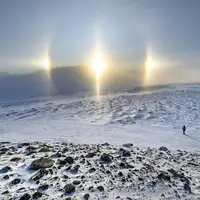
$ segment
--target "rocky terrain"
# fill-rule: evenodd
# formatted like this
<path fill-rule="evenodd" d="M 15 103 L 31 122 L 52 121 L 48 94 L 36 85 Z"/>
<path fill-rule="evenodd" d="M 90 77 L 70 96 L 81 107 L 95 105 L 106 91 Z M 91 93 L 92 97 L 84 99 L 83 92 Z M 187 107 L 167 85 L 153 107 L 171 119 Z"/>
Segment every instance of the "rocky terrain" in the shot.
<path fill-rule="evenodd" d="M 172 152 L 165 147 L 160 147 L 159 149 L 151 148 L 142 149 L 131 144 L 117 145 L 111 145 L 107 143 L 101 144 L 79 144 L 56 142 L 43 143 L 39 142 L 27 143 L 18 143 L 0 142 L 0 199 L 3 200 L 15 199 L 19 200 L 40 199 L 90 200 L 113 199 L 125 200 L 158 199 L 166 200 L 173 199 L 196 199 L 200 200 L 200 153 L 192 153 L 180 150 Z"/>

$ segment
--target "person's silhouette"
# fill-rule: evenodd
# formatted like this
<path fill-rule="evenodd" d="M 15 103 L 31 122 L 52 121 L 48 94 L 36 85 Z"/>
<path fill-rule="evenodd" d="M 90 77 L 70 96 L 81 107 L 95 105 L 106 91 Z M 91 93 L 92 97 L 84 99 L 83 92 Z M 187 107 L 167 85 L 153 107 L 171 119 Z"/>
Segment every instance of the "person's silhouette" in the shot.
<path fill-rule="evenodd" d="M 184 125 L 182 129 L 183 131 L 184 136 L 186 131 L 186 126 Z"/>

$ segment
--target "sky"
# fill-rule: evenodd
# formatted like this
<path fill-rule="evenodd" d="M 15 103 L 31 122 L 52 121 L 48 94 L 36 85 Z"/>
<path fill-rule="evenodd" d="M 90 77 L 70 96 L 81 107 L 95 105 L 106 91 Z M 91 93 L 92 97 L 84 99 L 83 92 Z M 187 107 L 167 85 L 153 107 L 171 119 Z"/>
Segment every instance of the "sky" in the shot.
<path fill-rule="evenodd" d="M 7 0 L 5 1 L 0 1 L 0 71 L 7 72 L 17 73 L 33 71 L 39 68 L 38 63 L 48 54 L 51 60 L 52 66 L 66 66 L 81 65 L 87 63 L 95 47 L 99 45 L 111 64 L 114 66 L 138 68 L 149 55 L 159 68 L 167 70 L 174 69 L 180 69 L 185 72 L 189 71 L 199 72 L 200 56 L 200 42 L 199 38 L 200 34 L 200 0 L 91 0 L 36 0 L 32 1 L 22 0 Z"/>

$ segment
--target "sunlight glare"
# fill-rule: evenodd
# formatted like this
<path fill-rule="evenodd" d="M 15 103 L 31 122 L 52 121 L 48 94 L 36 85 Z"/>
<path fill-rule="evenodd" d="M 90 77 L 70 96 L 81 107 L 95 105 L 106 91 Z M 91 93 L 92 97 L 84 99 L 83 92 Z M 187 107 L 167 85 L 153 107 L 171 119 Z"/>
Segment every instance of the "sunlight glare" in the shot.
<path fill-rule="evenodd" d="M 99 53 L 95 55 L 93 59 L 92 66 L 93 70 L 98 78 L 99 77 L 100 77 L 103 72 L 104 72 L 105 68 L 105 62 L 102 55 Z"/>
<path fill-rule="evenodd" d="M 46 56 L 43 61 L 42 63 L 42 67 L 43 66 L 45 70 L 49 71 L 50 69 L 50 61 L 48 56 Z"/>

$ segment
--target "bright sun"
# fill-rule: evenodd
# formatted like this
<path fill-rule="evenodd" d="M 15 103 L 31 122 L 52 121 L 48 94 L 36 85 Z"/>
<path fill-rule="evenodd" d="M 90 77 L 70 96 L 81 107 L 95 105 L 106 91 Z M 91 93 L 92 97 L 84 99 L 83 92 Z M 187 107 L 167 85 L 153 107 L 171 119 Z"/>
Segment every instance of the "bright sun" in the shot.
<path fill-rule="evenodd" d="M 45 57 L 43 61 L 42 60 L 42 64 L 45 69 L 45 70 L 49 71 L 50 69 L 50 61 L 48 57 Z"/>
<path fill-rule="evenodd" d="M 96 76 L 100 76 L 102 74 L 106 67 L 105 61 L 103 57 L 100 53 L 99 53 L 95 55 L 92 62 L 92 67 L 96 75 Z"/>

